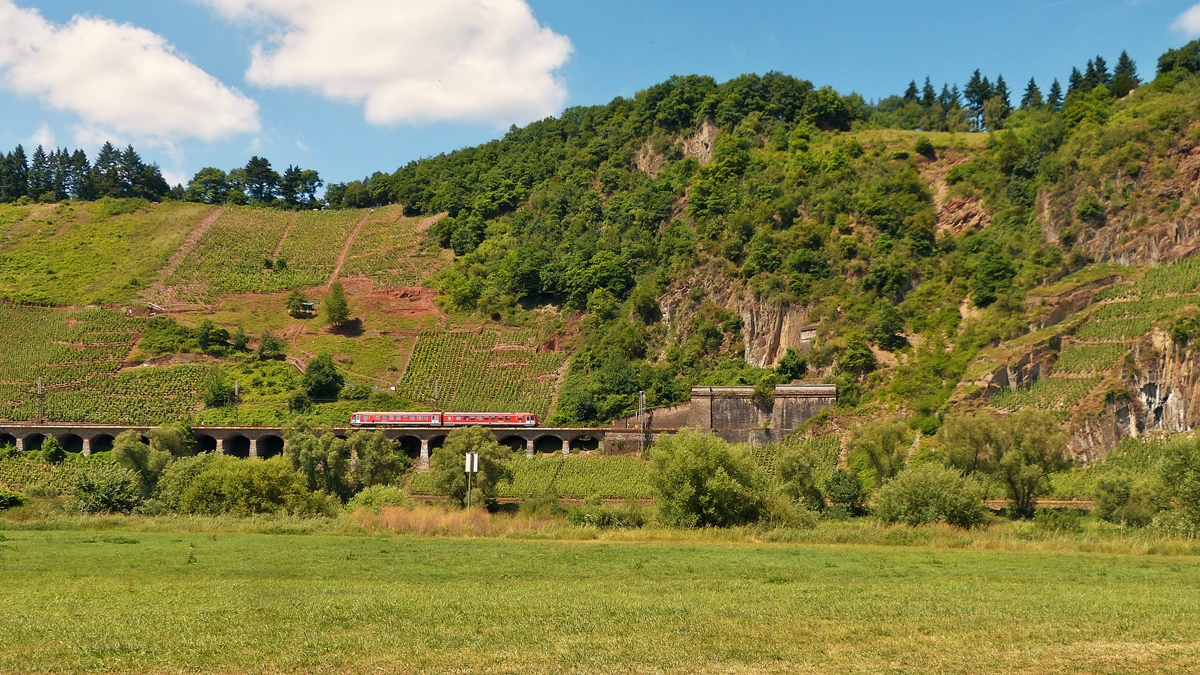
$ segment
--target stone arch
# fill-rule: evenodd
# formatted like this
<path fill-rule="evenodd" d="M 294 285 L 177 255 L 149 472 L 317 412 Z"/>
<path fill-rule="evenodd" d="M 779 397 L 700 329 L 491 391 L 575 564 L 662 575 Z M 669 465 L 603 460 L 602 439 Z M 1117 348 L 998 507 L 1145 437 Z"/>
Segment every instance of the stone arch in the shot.
<path fill-rule="evenodd" d="M 244 436 L 240 435 L 236 435 L 224 439 L 223 444 L 225 454 L 240 458 L 249 458 L 250 440 Z"/>
<path fill-rule="evenodd" d="M 446 439 L 446 435 L 440 435 L 429 438 L 429 448 L 431 452 L 435 449 L 443 446 Z"/>
<path fill-rule="evenodd" d="M 283 454 L 284 450 L 284 441 L 280 436 L 268 435 L 262 437 L 257 440 L 257 453 L 259 457 L 264 459 Z"/>
<path fill-rule="evenodd" d="M 569 446 L 572 452 L 579 451 L 598 451 L 601 445 L 599 439 L 589 435 L 583 435 L 572 438 Z"/>
<path fill-rule="evenodd" d="M 55 437 L 60 445 L 66 452 L 73 453 L 81 453 L 83 449 L 83 438 L 75 433 L 67 433 Z"/>
<path fill-rule="evenodd" d="M 111 451 L 115 441 L 115 437 L 109 434 L 100 434 L 91 438 L 90 442 L 92 454 Z"/>
<path fill-rule="evenodd" d="M 196 449 L 198 453 L 202 453 L 215 452 L 217 448 L 217 439 L 211 435 L 203 434 L 196 434 Z"/>
<path fill-rule="evenodd" d="M 535 453 L 561 453 L 562 449 L 562 439 L 554 435 L 543 435 L 535 439 Z"/>
<path fill-rule="evenodd" d="M 517 435 L 507 435 L 499 440 L 500 445 L 506 446 L 515 451 L 520 452 L 525 452 L 527 445 L 527 441 L 523 436 Z"/>
<path fill-rule="evenodd" d="M 415 436 L 409 435 L 405 435 L 400 437 L 396 440 L 397 446 L 402 453 L 408 457 L 414 459 L 419 459 L 421 450 L 421 439 Z"/>
<path fill-rule="evenodd" d="M 16 445 L 17 439 L 14 435 L 6 433 L 0 433 L 0 448 Z"/>
<path fill-rule="evenodd" d="M 24 451 L 40 450 L 45 440 L 46 436 L 40 433 L 34 433 L 25 436 L 23 440 Z"/>

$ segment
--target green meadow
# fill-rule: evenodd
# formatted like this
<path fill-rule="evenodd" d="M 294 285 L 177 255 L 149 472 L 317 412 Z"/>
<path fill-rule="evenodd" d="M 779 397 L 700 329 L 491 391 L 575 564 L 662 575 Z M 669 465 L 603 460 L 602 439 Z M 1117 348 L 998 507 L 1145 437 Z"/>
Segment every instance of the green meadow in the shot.
<path fill-rule="evenodd" d="M 0 530 L 0 672 L 277 673 L 354 673 L 381 672 L 486 673 L 640 672 L 663 673 L 1175 673 L 1200 672 L 1200 558 L 1184 555 L 1122 555 L 1050 550 L 1000 550 L 717 541 L 700 533 L 633 540 L 562 541 L 512 534 L 490 538 L 308 532 L 295 534 L 178 528 L 161 521 L 145 530 L 119 524 L 110 529 Z"/>

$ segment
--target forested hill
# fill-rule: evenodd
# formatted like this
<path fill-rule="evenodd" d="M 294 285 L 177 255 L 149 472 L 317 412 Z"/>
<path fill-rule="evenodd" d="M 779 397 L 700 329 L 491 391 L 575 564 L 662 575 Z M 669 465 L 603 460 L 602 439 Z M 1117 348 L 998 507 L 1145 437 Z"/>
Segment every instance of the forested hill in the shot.
<path fill-rule="evenodd" d="M 677 77 L 609 105 L 568 109 L 562 116 L 513 129 L 499 141 L 406 165 L 397 172 L 330 189 L 331 202 L 359 206 L 398 202 L 413 214 L 449 213 L 433 234 L 459 257 L 433 281 L 451 307 L 518 324 L 560 321 L 529 310 L 548 305 L 587 311 L 557 414 L 565 421 L 598 421 L 629 413 L 639 388 L 655 406 L 684 399 L 689 385 L 768 382 L 805 373 L 838 382 L 846 404 L 897 406 L 916 414 L 916 425 L 933 427 L 967 367 L 984 346 L 1023 334 L 1037 319 L 1027 293 L 1122 251 L 1121 261 L 1137 263 L 1172 257 L 1152 242 L 1154 229 L 1178 220 L 1192 199 L 1181 191 L 1164 201 L 1157 195 L 1188 149 L 1197 112 L 1197 44 L 1164 54 L 1154 80 L 1143 83 L 1132 60 L 1122 53 L 1113 72 L 1100 56 L 1044 89 L 1031 79 L 1015 106 L 1007 82 L 974 74 L 965 88 L 910 85 L 907 93 L 872 104 L 781 74 L 745 75 L 722 84 L 702 76 Z M 803 326 L 817 327 L 815 340 L 801 340 Z M 808 348 L 807 364 L 795 357 Z"/>
<path fill-rule="evenodd" d="M 603 106 L 573 108 L 482 145 L 417 162 L 318 194 L 318 173 L 291 166 L 280 176 L 261 156 L 232 171 L 206 167 L 185 187 L 153 183 L 164 203 L 34 204 L 63 197 L 138 196 L 139 185 L 122 166 L 142 166 L 131 148 L 88 167 L 86 157 L 55 150 L 49 173 L 28 171 L 21 152 L 6 153 L 0 173 L 9 232 L 0 243 L 0 279 L 12 301 L 74 305 L 146 302 L 171 305 L 184 330 L 262 334 L 261 345 L 279 342 L 269 331 L 288 331 L 292 351 L 308 359 L 334 350 L 348 377 L 391 386 L 399 378 L 415 404 L 431 405 L 421 386 L 447 380 L 415 367 L 483 355 L 497 379 L 485 389 L 477 376 L 463 392 L 503 391 L 552 415 L 551 423 L 601 423 L 633 413 L 640 390 L 651 407 L 681 402 L 695 385 L 755 385 L 765 406 L 776 382 L 808 377 L 838 384 L 842 415 L 903 415 L 917 430 L 934 431 L 951 407 L 1047 408 L 1081 434 L 1120 435 L 1097 421 L 1123 419 L 1118 406 L 1135 403 L 1131 428 L 1170 420 L 1159 392 L 1200 393 L 1177 359 L 1191 359 L 1200 327 L 1194 268 L 1186 261 L 1149 275 L 1144 266 L 1192 258 L 1198 246 L 1200 162 L 1200 48 L 1200 41 L 1163 55 L 1149 78 L 1123 53 L 1112 70 L 1101 56 L 1048 85 L 1029 80 L 1018 95 L 1004 78 L 973 73 L 962 88 L 914 79 L 904 93 L 874 103 L 783 74 L 745 75 L 721 84 L 702 76 L 677 77 Z M 360 332 L 286 316 L 278 293 L 315 297 L 344 277 Z M 62 260 L 82 250 L 72 236 L 109 255 L 105 273 L 76 269 Z M 153 248 L 134 275 L 114 258 L 144 235 Z M 1184 429 L 1200 425 L 1200 395 L 1182 414 Z M 171 349 L 220 355 L 191 336 Z M 30 402 L 26 377 L 12 400 Z M 52 261 L 45 240 L 62 239 Z"/>

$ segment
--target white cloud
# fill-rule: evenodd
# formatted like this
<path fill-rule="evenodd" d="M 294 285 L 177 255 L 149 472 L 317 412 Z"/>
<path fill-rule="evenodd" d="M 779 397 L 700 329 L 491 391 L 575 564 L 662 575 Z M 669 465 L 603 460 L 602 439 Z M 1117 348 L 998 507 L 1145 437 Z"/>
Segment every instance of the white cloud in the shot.
<path fill-rule="evenodd" d="M 1195 5 L 1186 11 L 1178 17 L 1171 28 L 1192 37 L 1200 36 L 1200 5 Z"/>
<path fill-rule="evenodd" d="M 46 123 L 43 123 L 32 136 L 25 140 L 24 145 L 29 148 L 35 148 L 41 145 L 44 149 L 51 150 L 56 148 L 56 136 Z"/>
<path fill-rule="evenodd" d="M 102 133 L 112 133 L 168 143 L 180 138 L 219 139 L 260 129 L 257 104 L 239 92 L 228 87 L 187 60 L 161 36 L 142 28 L 94 17 L 76 16 L 64 26 L 47 22 L 36 10 L 19 8 L 10 0 L 0 0 L 0 85 L 24 95 L 34 95 L 48 107 L 77 114 L 85 128 Z"/>
<path fill-rule="evenodd" d="M 540 25 L 524 0 L 200 0 L 228 18 L 258 23 L 271 33 L 268 40 L 255 46 L 246 79 L 261 86 L 306 88 L 329 98 L 364 103 L 366 120 L 376 124 L 449 120 L 466 120 L 502 123 L 524 122 L 558 112 L 566 99 L 565 85 L 555 74 L 573 51 L 569 40 Z"/>

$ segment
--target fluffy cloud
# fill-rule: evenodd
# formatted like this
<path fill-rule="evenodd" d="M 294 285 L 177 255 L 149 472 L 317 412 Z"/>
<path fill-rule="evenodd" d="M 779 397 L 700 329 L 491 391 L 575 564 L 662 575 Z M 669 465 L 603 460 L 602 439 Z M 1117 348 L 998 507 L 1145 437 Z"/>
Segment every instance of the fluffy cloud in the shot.
<path fill-rule="evenodd" d="M 1172 26 L 1174 30 L 1184 33 L 1189 36 L 1200 36 L 1200 4 L 1192 7 L 1179 16 Z"/>
<path fill-rule="evenodd" d="M 246 79 L 255 84 L 273 87 L 297 87 L 316 91 L 328 98 L 364 103 L 366 120 L 376 124 L 446 120 L 468 120 L 504 123 L 526 121 L 558 112 L 565 100 L 567 91 L 555 74 L 573 50 L 568 39 L 540 26 L 524 0 L 200 0 L 230 19 L 254 21 L 270 31 L 270 38 L 255 47 Z"/>
<path fill-rule="evenodd" d="M 64 26 L 47 22 L 36 10 L 19 8 L 10 0 L 0 0 L 0 84 L 20 94 L 35 96 L 49 107 L 77 114 L 85 127 L 105 129 L 120 135 L 169 142 L 186 137 L 214 140 L 243 132 L 254 132 L 260 128 L 257 104 L 184 59 L 162 36 L 141 28 L 94 17 L 77 16 Z"/>

